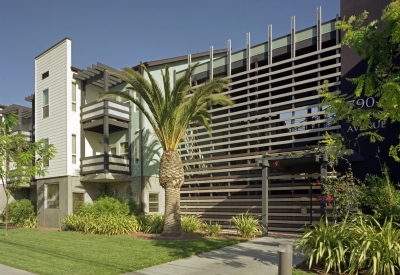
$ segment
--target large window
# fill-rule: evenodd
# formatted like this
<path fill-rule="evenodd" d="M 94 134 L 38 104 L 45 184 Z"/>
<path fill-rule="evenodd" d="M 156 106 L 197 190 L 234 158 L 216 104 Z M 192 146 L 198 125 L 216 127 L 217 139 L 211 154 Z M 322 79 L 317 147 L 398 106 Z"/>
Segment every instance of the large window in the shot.
<path fill-rule="evenodd" d="M 71 98 L 72 104 L 72 111 L 75 112 L 76 112 L 76 82 L 72 82 L 72 100 Z"/>
<path fill-rule="evenodd" d="M 76 135 L 74 134 L 72 134 L 72 164 L 76 164 Z"/>
<path fill-rule="evenodd" d="M 149 212 L 159 212 L 159 193 L 149 193 Z"/>
<path fill-rule="evenodd" d="M 46 195 L 45 201 L 46 205 L 46 208 L 53 209 L 58 209 L 59 207 L 59 184 L 57 183 L 53 183 L 51 184 L 46 184 L 46 191 L 45 195 Z"/>
<path fill-rule="evenodd" d="M 126 158 L 128 158 L 129 153 L 129 149 L 128 142 L 123 142 L 121 143 L 120 144 L 120 156 L 122 156 Z"/>
<path fill-rule="evenodd" d="M 43 91 L 43 118 L 45 118 L 49 117 L 49 91 L 50 90 L 46 89 L 44 90 Z"/>

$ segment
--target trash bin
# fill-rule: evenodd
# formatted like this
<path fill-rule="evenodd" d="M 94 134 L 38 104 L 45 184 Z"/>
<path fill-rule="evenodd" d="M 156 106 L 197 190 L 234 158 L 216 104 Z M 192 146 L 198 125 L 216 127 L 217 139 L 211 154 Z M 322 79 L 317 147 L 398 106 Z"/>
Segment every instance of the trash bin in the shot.
<path fill-rule="evenodd" d="M 293 252 L 293 244 L 291 243 L 281 243 L 280 245 L 279 243 L 278 258 L 278 275 L 292 275 Z"/>

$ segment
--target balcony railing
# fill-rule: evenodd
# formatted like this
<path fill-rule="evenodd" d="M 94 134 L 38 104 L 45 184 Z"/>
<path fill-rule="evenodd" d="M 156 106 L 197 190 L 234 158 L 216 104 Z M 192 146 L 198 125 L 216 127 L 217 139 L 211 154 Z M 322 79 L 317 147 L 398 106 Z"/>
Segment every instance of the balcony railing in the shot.
<path fill-rule="evenodd" d="M 124 174 L 129 174 L 129 168 L 130 166 L 129 159 L 116 155 L 106 155 L 102 154 L 104 155 L 99 155 L 87 157 L 81 159 L 81 174 L 83 175 L 106 172 Z"/>
<path fill-rule="evenodd" d="M 103 100 L 105 101 L 89 103 L 82 108 L 82 116 L 81 118 L 83 123 L 90 121 L 95 120 L 107 115 L 107 116 L 123 121 L 130 121 L 130 108 L 129 104 L 127 104 L 115 101 L 107 100 Z"/>
<path fill-rule="evenodd" d="M 32 142 L 32 133 L 29 131 L 20 131 L 16 130 L 12 132 L 12 135 L 15 135 L 20 134 L 26 136 L 26 140 L 30 142 Z"/>

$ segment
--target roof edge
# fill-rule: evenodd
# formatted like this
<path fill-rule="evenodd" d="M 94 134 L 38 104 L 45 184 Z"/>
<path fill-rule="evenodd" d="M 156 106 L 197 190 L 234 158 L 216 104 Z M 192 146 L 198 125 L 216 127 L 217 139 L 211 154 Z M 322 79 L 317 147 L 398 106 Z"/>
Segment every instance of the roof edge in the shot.
<path fill-rule="evenodd" d="M 68 40 L 73 41 L 69 38 L 67 37 L 63 39 L 49 48 L 43 52 L 41 53 L 37 56 L 34 58 L 36 59 L 40 57 L 44 54 L 60 44 L 65 41 Z"/>

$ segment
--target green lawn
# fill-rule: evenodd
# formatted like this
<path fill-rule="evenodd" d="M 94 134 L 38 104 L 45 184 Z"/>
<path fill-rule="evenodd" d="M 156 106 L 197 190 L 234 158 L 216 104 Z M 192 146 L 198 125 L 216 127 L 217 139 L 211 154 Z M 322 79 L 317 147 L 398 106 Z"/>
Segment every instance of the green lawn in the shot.
<path fill-rule="evenodd" d="M 73 232 L 44 232 L 33 229 L 9 229 L 9 237 L 5 237 L 5 229 L 0 226 L 0 263 L 22 269 L 39 274 L 116 274 L 120 274 L 136 270 L 182 258 L 212 250 L 242 242 L 241 240 L 229 239 L 206 239 L 154 241 L 144 240 L 139 240 L 126 236 L 107 236 L 85 235 Z"/>

